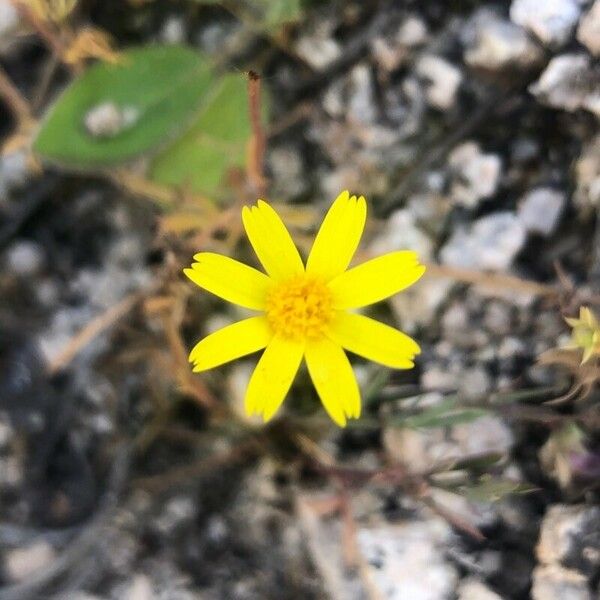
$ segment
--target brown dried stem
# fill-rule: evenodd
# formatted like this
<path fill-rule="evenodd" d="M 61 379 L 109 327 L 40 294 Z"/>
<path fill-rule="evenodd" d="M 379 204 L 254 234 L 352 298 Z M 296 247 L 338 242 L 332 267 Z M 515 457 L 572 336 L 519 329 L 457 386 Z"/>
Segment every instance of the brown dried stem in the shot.
<path fill-rule="evenodd" d="M 252 131 L 252 137 L 249 143 L 247 166 L 247 174 L 251 183 L 257 191 L 260 196 L 264 195 L 266 188 L 266 179 L 264 173 L 264 158 L 266 146 L 266 135 L 261 122 L 261 80 L 259 75 L 252 71 L 248 71 L 248 90 L 249 114 Z"/>
<path fill-rule="evenodd" d="M 147 293 L 142 292 L 137 292 L 127 296 L 118 303 L 94 319 L 80 330 L 69 342 L 65 348 L 50 364 L 48 369 L 50 374 L 54 374 L 66 368 L 75 357 L 94 339 L 99 335 L 117 322 L 132 310 Z"/>
<path fill-rule="evenodd" d="M 443 265 L 428 263 L 426 275 L 437 277 L 445 277 L 466 283 L 482 285 L 492 288 L 507 290 L 540 296 L 554 298 L 558 296 L 558 290 L 553 286 L 544 284 L 510 275 L 473 270 Z"/>
<path fill-rule="evenodd" d="M 80 73 L 82 68 L 79 64 L 68 64 L 64 59 L 67 48 L 60 36 L 54 29 L 41 19 L 21 0 L 10 0 L 25 22 L 27 22 L 38 34 L 50 49 L 54 55 L 60 58 L 63 63 L 75 73 Z"/>
<path fill-rule="evenodd" d="M 139 478 L 134 481 L 134 485 L 155 493 L 163 492 L 178 484 L 188 481 L 193 481 L 200 477 L 223 467 L 243 460 L 260 452 L 261 447 L 259 438 L 254 436 L 225 451 L 216 453 L 206 458 L 204 457 L 192 463 L 169 469 L 168 473 Z"/>
<path fill-rule="evenodd" d="M 18 122 L 20 129 L 23 129 L 34 123 L 34 118 L 29 103 L 14 84 L 2 67 L 0 67 L 0 96 L 3 98 Z"/>

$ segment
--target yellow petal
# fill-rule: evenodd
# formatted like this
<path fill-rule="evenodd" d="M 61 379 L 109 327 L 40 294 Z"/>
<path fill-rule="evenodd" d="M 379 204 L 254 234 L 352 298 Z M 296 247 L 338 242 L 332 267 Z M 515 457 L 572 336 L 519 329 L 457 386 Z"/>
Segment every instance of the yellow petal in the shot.
<path fill-rule="evenodd" d="M 346 424 L 346 418 L 359 418 L 361 409 L 360 394 L 356 379 L 349 361 L 343 349 L 337 344 L 326 338 L 315 341 L 308 341 L 306 348 L 306 360 L 309 373 L 324 407 L 334 422 L 343 428 Z"/>
<path fill-rule="evenodd" d="M 589 307 L 581 307 L 580 314 L 585 325 L 592 329 L 596 329 L 599 325 L 597 320 L 594 314 Z"/>
<path fill-rule="evenodd" d="M 364 197 L 357 198 L 354 196 L 350 197 L 348 191 L 344 191 L 337 198 L 327 213 L 316 237 L 307 262 L 307 272 L 328 281 L 345 271 L 349 264 L 357 248 L 364 229 L 367 208 Z"/>
<path fill-rule="evenodd" d="M 252 375 L 245 395 L 245 407 L 247 415 L 262 414 L 265 422 L 272 418 L 282 403 L 292 383 L 301 361 L 304 351 L 304 343 L 277 336 L 275 336 L 267 346 Z"/>
<path fill-rule="evenodd" d="M 329 286 L 334 296 L 334 301 L 336 308 L 342 309 L 362 307 L 380 301 L 402 290 L 416 282 L 425 273 L 425 267 L 419 264 L 417 254 L 411 251 L 396 251 L 368 261 L 343 273 L 330 282 Z"/>
<path fill-rule="evenodd" d="M 242 211 L 242 219 L 248 237 L 261 263 L 267 272 L 273 279 L 280 280 L 289 278 L 304 273 L 304 266 L 299 253 L 288 231 L 279 216 L 271 206 L 260 199 L 256 206 L 250 207 L 245 206 Z"/>
<path fill-rule="evenodd" d="M 581 306 L 580 309 L 580 319 L 582 323 L 588 326 L 591 326 L 592 322 L 592 315 L 590 309 L 587 307 Z"/>
<path fill-rule="evenodd" d="M 189 357 L 190 362 L 194 363 L 193 372 L 200 372 L 215 367 L 251 353 L 258 351 L 266 347 L 273 336 L 272 332 L 265 317 L 259 316 L 243 320 L 225 327 L 209 335 L 200 341 L 192 350 Z"/>
<path fill-rule="evenodd" d="M 406 369 L 414 367 L 413 359 L 415 355 L 420 353 L 420 348 L 414 340 L 405 334 L 395 329 L 377 321 L 362 315 L 340 312 L 331 324 L 327 335 L 334 342 L 348 350 L 372 361 L 397 369 Z"/>
<path fill-rule="evenodd" d="M 584 348 L 584 350 L 581 363 L 582 365 L 588 362 L 594 354 L 594 349 L 591 345 L 590 347 Z"/>
<path fill-rule="evenodd" d="M 230 302 L 252 309 L 260 310 L 264 309 L 267 292 L 272 283 L 266 275 L 255 269 L 228 257 L 208 252 L 194 255 L 196 262 L 192 264 L 192 268 L 184 269 L 184 274 L 199 286 L 216 295 Z"/>

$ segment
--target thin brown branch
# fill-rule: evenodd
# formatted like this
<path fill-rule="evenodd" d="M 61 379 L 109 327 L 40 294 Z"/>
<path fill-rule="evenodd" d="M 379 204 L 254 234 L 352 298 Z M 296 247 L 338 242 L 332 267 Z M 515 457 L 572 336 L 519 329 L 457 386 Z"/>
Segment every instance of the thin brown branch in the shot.
<path fill-rule="evenodd" d="M 196 377 L 192 372 L 188 360 L 188 354 L 180 334 L 179 329 L 173 318 L 167 316 L 164 320 L 164 329 L 168 344 L 175 364 L 176 376 L 183 391 L 192 397 L 200 404 L 208 408 L 214 408 L 219 404 L 200 378 Z"/>
<path fill-rule="evenodd" d="M 14 84 L 2 67 L 0 67 L 0 96 L 3 98 L 13 114 L 21 129 L 25 128 L 34 123 L 34 118 L 29 103 Z"/>
<path fill-rule="evenodd" d="M 62 370 L 68 366 L 73 359 L 99 335 L 112 326 L 132 310 L 146 294 L 145 292 L 137 292 L 127 296 L 122 300 L 94 319 L 80 330 L 69 342 L 65 348 L 49 365 L 49 373 L 54 374 Z"/>
<path fill-rule="evenodd" d="M 135 480 L 134 485 L 155 493 L 163 492 L 183 482 L 193 480 L 226 466 L 242 461 L 250 456 L 254 456 L 260 452 L 260 446 L 259 441 L 255 436 L 242 442 L 236 446 L 228 450 L 214 454 L 208 458 L 204 457 L 193 463 L 170 469 L 164 474 L 142 477 Z"/>
<path fill-rule="evenodd" d="M 19 13 L 23 20 L 29 24 L 38 34 L 52 52 L 75 73 L 81 72 L 81 65 L 69 65 L 64 60 L 65 53 L 67 48 L 65 44 L 61 38 L 59 33 L 36 15 L 34 11 L 21 0 L 10 0 Z"/>
<path fill-rule="evenodd" d="M 248 89 L 249 115 L 252 131 L 252 136 L 250 140 L 249 147 L 247 165 L 247 174 L 250 181 L 260 195 L 264 195 L 266 188 L 266 179 L 264 173 L 264 158 L 266 146 L 266 135 L 262 125 L 261 112 L 261 80 L 259 75 L 253 71 L 248 71 Z"/>
<path fill-rule="evenodd" d="M 515 276 L 497 273 L 492 273 L 430 263 L 426 265 L 427 269 L 427 276 L 444 277 L 467 283 L 482 285 L 489 287 L 536 295 L 545 297 L 556 298 L 559 292 L 556 287 L 520 278 Z"/>

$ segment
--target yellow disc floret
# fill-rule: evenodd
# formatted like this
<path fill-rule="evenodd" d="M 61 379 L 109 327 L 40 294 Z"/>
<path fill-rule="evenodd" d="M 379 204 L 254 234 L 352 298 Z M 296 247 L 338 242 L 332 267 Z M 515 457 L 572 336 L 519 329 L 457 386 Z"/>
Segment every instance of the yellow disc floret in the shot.
<path fill-rule="evenodd" d="M 266 314 L 269 324 L 276 333 L 290 339 L 317 339 L 323 335 L 334 314 L 332 294 L 326 284 L 320 279 L 303 275 L 295 277 L 277 284 L 271 289 L 267 296 L 266 307 Z"/>

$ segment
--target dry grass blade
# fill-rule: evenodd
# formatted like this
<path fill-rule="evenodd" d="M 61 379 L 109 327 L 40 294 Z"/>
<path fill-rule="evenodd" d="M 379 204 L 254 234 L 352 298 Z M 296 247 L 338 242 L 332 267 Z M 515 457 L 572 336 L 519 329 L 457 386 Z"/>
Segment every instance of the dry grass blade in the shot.
<path fill-rule="evenodd" d="M 573 385 L 567 393 L 559 397 L 546 402 L 545 404 L 558 406 L 574 400 L 586 398 L 600 381 L 600 366 L 596 360 L 585 363 L 581 363 L 581 350 L 577 349 L 565 349 L 557 348 L 546 351 L 538 357 L 537 364 L 543 366 L 556 366 L 563 367 L 569 371 L 574 377 L 574 381 Z"/>
<path fill-rule="evenodd" d="M 467 283 L 481 285 L 491 288 L 504 290 L 508 289 L 523 293 L 546 297 L 555 298 L 558 296 L 558 290 L 553 286 L 523 279 L 515 276 L 496 273 L 491 273 L 431 263 L 427 265 L 427 276 L 444 277 Z"/>
<path fill-rule="evenodd" d="M 34 123 L 34 120 L 29 103 L 13 83 L 4 70 L 0 66 L 0 95 L 6 102 L 19 123 L 20 128 L 24 128 Z"/>
<path fill-rule="evenodd" d="M 69 342 L 63 351 L 53 359 L 49 366 L 49 373 L 54 374 L 66 368 L 75 357 L 93 340 L 99 335 L 116 323 L 133 309 L 146 295 L 144 292 L 137 292 L 127 296 L 117 304 L 112 307 L 94 319 L 74 336 Z"/>
<path fill-rule="evenodd" d="M 188 353 L 180 334 L 178 326 L 173 317 L 170 315 L 164 318 L 164 330 L 171 353 L 174 365 L 175 374 L 180 386 L 181 390 L 191 396 L 200 404 L 208 408 L 216 408 L 217 402 L 208 389 L 198 377 L 194 376 L 190 368 L 188 360 Z"/>
<path fill-rule="evenodd" d="M 242 442 L 236 446 L 226 451 L 217 453 L 207 458 L 202 458 L 192 463 L 169 469 L 168 473 L 139 478 L 134 481 L 134 485 L 155 493 L 163 492 L 183 482 L 196 479 L 220 468 L 242 461 L 247 458 L 258 454 L 261 450 L 259 439 L 253 437 Z"/>

